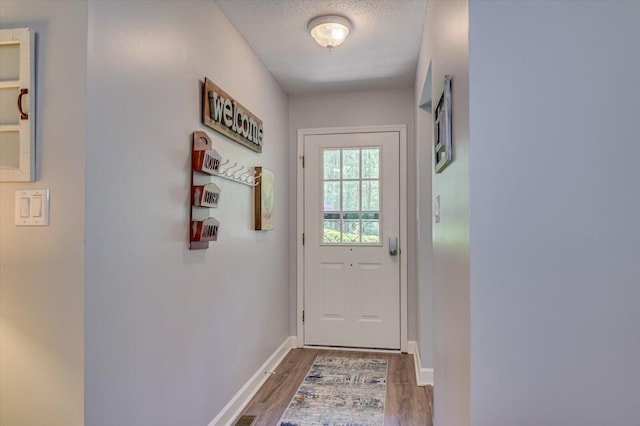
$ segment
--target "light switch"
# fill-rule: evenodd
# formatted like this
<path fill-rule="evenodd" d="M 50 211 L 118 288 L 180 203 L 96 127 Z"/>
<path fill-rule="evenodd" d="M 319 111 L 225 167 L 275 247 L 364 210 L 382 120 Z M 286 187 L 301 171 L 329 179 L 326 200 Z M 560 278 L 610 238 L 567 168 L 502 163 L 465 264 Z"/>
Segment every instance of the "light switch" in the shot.
<path fill-rule="evenodd" d="M 20 218 L 28 218 L 30 213 L 30 199 L 25 197 L 19 199 L 19 214 Z"/>
<path fill-rule="evenodd" d="M 41 190 L 17 190 L 15 194 L 15 216 L 14 223 L 18 226 L 47 226 L 49 223 L 49 189 Z"/>
<path fill-rule="evenodd" d="M 30 212 L 30 216 L 33 217 L 38 218 L 42 217 L 42 196 L 34 196 L 32 199 L 31 207 Z"/>
<path fill-rule="evenodd" d="M 435 198 L 434 203 L 434 217 L 435 223 L 439 223 L 440 221 L 440 197 L 438 194 Z"/>

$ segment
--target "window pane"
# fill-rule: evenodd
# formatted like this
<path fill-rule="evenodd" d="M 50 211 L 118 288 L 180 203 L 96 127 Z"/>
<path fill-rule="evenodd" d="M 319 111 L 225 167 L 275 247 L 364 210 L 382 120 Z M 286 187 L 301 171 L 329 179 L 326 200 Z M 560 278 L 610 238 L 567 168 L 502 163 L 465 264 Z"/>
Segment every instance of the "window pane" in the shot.
<path fill-rule="evenodd" d="M 342 179 L 358 179 L 360 176 L 360 149 L 346 149 L 342 151 L 343 155 L 343 165 L 342 163 L 343 170 Z"/>
<path fill-rule="evenodd" d="M 11 124 L 15 125 L 20 123 L 18 109 L 16 105 L 16 101 L 19 96 L 19 88 L 0 88 L 0 125 Z"/>
<path fill-rule="evenodd" d="M 20 44 L 8 44 L 0 46 L 0 54 L 3 58 L 0 62 L 0 81 L 15 80 L 20 80 Z"/>
<path fill-rule="evenodd" d="M 342 243 L 360 243 L 360 224 L 359 220 L 344 220 L 343 224 Z"/>
<path fill-rule="evenodd" d="M 380 237 L 379 220 L 362 220 L 362 243 L 380 243 Z"/>
<path fill-rule="evenodd" d="M 340 150 L 325 150 L 323 163 L 324 167 L 324 179 L 340 179 Z"/>
<path fill-rule="evenodd" d="M 12 132 L 0 132 L 0 168 L 13 169 L 20 169 L 20 136 L 19 132 L 10 131 Z"/>
<path fill-rule="evenodd" d="M 375 180 L 376 181 L 362 181 L 362 210 L 379 210 L 379 181 Z"/>
<path fill-rule="evenodd" d="M 325 218 L 324 222 L 323 237 L 323 243 L 341 243 L 340 237 L 341 239 L 340 226 L 340 220 L 332 219 L 326 220 Z"/>
<path fill-rule="evenodd" d="M 375 179 L 379 178 L 379 160 L 380 148 L 373 148 L 369 149 L 362 149 L 362 179 L 370 178 Z"/>
<path fill-rule="evenodd" d="M 324 185 L 324 211 L 340 211 L 340 181 L 331 182 L 333 181 L 326 182 L 325 180 Z"/>
<path fill-rule="evenodd" d="M 380 177 L 381 147 L 374 148 L 323 149 L 323 174 L 323 244 L 379 244 L 382 240 L 380 233 Z"/>
<path fill-rule="evenodd" d="M 347 211 L 360 211 L 360 181 L 343 181 L 343 186 L 342 201 L 343 205 L 342 210 Z"/>

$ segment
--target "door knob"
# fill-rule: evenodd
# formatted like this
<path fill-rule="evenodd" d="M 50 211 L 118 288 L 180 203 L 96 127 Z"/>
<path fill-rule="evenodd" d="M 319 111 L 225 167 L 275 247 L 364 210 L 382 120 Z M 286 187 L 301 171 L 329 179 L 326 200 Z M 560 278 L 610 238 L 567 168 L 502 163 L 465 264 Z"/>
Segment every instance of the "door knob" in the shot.
<path fill-rule="evenodd" d="M 397 237 L 389 237 L 389 253 L 392 257 L 393 256 L 397 255 L 398 250 L 398 246 L 397 245 L 398 241 Z"/>

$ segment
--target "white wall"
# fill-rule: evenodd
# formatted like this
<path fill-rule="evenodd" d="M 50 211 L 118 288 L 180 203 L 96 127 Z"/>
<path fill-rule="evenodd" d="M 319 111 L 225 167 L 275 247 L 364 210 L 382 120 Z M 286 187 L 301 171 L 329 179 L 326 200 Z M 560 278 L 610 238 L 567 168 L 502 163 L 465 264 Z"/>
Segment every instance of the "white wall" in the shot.
<path fill-rule="evenodd" d="M 309 128 L 338 127 L 403 124 L 407 124 L 407 163 L 408 223 L 408 252 L 407 259 L 408 271 L 407 275 L 408 285 L 408 340 L 416 340 L 416 276 L 415 253 L 416 236 L 415 213 L 416 209 L 415 200 L 411 195 L 415 193 L 415 154 L 413 114 L 413 92 L 411 88 L 401 89 L 307 95 L 291 95 L 289 106 L 289 192 L 291 196 L 289 202 L 290 219 L 289 224 L 289 260 L 291 267 L 290 274 L 290 328 L 292 336 L 296 334 L 296 221 L 297 201 L 296 193 L 297 183 L 297 129 Z"/>
<path fill-rule="evenodd" d="M 4 426 L 39 425 L 70 426 L 83 424 L 83 396 L 84 220 L 84 163 L 87 5 L 85 1 L 52 2 L 3 0 L 0 4 L 0 28 L 31 27 L 36 34 L 36 99 L 36 147 L 37 181 L 32 183 L 0 183 L 0 423 Z M 50 225 L 46 227 L 14 227 L 14 198 L 16 189 L 39 189 L 50 188 Z"/>
<path fill-rule="evenodd" d="M 416 153 L 414 161 L 416 165 L 416 201 L 417 211 L 416 262 L 417 266 L 416 275 L 417 287 L 416 330 L 421 366 L 428 368 L 433 368 L 433 297 L 432 260 L 433 256 L 432 245 L 432 207 L 433 135 L 432 116 L 430 107 L 423 104 L 431 100 L 432 82 L 429 73 L 431 58 L 429 39 L 430 34 L 427 29 L 423 28 L 420 53 L 419 53 L 414 90 L 414 101 Z"/>
<path fill-rule="evenodd" d="M 471 126 L 471 321 L 472 337 L 471 386 L 472 424 L 477 426 L 580 425 L 626 426 L 637 423 L 640 394 L 640 223 L 640 148 L 637 123 L 640 116 L 640 3 L 631 1 L 551 2 L 486 1 L 470 3 Z"/>
<path fill-rule="evenodd" d="M 171 2 L 90 2 L 89 9 L 87 146 L 86 299 L 86 420 L 90 425 L 207 425 L 265 360 L 289 335 L 287 191 L 288 117 L 287 96 L 212 0 Z M 188 242 L 191 143 L 193 130 L 207 130 L 220 153 L 248 166 L 261 165 L 275 171 L 276 220 L 274 232 L 252 231 L 252 191 L 249 187 L 215 178 L 222 190 L 220 207 L 211 213 L 221 221 L 220 239 L 205 251 L 188 251 Z M 259 155 L 201 126 L 201 82 L 206 75 L 264 121 L 264 152 Z"/>
<path fill-rule="evenodd" d="M 453 161 L 441 174 L 432 174 L 432 197 L 440 196 L 441 208 L 441 222 L 433 223 L 432 240 L 432 253 L 433 355 L 435 402 L 435 425 L 466 426 L 470 424 L 469 403 L 470 337 L 469 312 L 470 308 L 469 295 L 470 280 L 469 269 L 469 61 L 469 41 L 468 36 L 469 20 L 467 0 L 429 1 L 426 15 L 420 59 L 416 80 L 416 98 L 426 78 L 429 61 L 432 65 L 432 93 L 437 96 L 442 93 L 444 74 L 452 75 Z M 428 114 L 418 111 L 418 137 L 422 142 L 431 129 L 424 121 L 432 118 Z M 421 213 L 420 223 L 430 221 L 431 212 L 425 209 Z M 421 317 L 421 324 L 429 319 Z"/>

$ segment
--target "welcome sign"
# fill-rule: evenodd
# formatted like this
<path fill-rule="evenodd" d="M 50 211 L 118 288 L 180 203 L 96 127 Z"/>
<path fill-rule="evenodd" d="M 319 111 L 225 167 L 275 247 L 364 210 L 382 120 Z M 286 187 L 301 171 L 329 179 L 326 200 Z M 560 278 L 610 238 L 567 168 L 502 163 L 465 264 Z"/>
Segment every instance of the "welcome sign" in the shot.
<path fill-rule="evenodd" d="M 242 145 L 259 153 L 262 153 L 263 135 L 263 122 L 210 80 L 205 77 L 203 103 L 203 123 L 207 126 L 227 136 Z"/>

